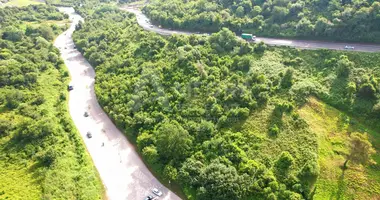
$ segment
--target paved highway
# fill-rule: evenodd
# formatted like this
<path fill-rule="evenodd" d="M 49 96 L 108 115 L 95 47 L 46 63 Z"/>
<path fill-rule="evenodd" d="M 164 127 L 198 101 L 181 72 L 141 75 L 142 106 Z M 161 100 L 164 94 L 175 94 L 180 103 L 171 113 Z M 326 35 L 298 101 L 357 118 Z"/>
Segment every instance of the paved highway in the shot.
<path fill-rule="evenodd" d="M 262 41 L 268 45 L 277 46 L 287 46 L 299 48 L 304 49 L 321 49 L 344 50 L 351 51 L 370 52 L 380 52 L 380 45 L 376 45 L 355 43 L 328 42 L 322 41 L 297 40 L 287 39 L 277 39 L 273 38 L 257 37 L 256 42 Z M 181 34 L 203 34 L 201 33 L 197 33 L 182 31 L 172 30 L 160 28 L 151 24 L 149 19 L 137 8 L 133 7 L 121 7 L 120 9 L 130 12 L 134 13 L 136 15 L 138 24 L 146 30 L 155 32 L 162 35 Z M 345 46 L 351 46 L 355 48 L 350 50 L 345 49 Z"/>
<path fill-rule="evenodd" d="M 159 182 L 152 174 L 145 165 L 139 156 L 134 147 L 116 127 L 111 121 L 99 105 L 94 91 L 95 73 L 93 69 L 83 56 L 74 48 L 74 44 L 72 38 L 72 34 L 75 30 L 75 26 L 82 18 L 74 12 L 74 8 L 58 8 L 63 12 L 67 13 L 72 21 L 71 27 L 57 38 L 53 44 L 60 49 L 61 55 L 70 72 L 71 80 L 74 90 L 70 92 L 69 101 L 69 106 L 70 114 L 83 139 L 85 144 L 100 175 L 100 177 L 105 187 L 107 198 L 111 200 L 142 200 L 148 195 L 154 196 L 151 191 L 152 188 L 157 188 L 163 192 L 163 195 L 158 199 L 163 200 L 180 200 L 180 198 Z M 86 134 L 89 130 L 92 134 L 92 138 L 87 138 Z M 84 118 L 84 112 L 88 112 L 89 116 Z"/>

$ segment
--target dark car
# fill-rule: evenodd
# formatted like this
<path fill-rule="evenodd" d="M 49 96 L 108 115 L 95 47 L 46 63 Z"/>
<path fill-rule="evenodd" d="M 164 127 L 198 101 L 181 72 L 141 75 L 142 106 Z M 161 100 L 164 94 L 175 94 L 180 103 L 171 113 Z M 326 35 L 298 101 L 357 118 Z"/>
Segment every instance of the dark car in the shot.
<path fill-rule="evenodd" d="M 88 117 L 89 116 L 88 112 L 85 112 L 84 115 L 84 117 Z"/>
<path fill-rule="evenodd" d="M 91 132 L 87 132 L 86 136 L 89 138 L 92 138 L 92 136 Z"/>
<path fill-rule="evenodd" d="M 150 195 L 146 197 L 145 200 L 153 200 L 153 196 L 150 196 Z"/>
<path fill-rule="evenodd" d="M 68 91 L 70 91 L 74 89 L 75 88 L 71 85 L 68 86 Z"/>

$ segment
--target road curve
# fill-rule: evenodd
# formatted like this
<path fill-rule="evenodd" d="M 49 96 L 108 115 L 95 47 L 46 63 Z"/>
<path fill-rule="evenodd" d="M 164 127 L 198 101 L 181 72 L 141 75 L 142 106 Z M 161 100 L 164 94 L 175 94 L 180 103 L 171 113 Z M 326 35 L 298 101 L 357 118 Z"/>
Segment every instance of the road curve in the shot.
<path fill-rule="evenodd" d="M 152 174 L 145 165 L 135 150 L 133 146 L 111 121 L 99 105 L 94 91 L 95 73 L 93 69 L 83 56 L 74 48 L 74 44 L 72 38 L 72 34 L 75 30 L 75 26 L 82 18 L 75 12 L 73 8 L 58 8 L 63 12 L 67 13 L 72 21 L 70 28 L 55 39 L 54 45 L 60 49 L 61 55 L 70 73 L 74 90 L 70 92 L 69 101 L 69 106 L 70 114 L 83 139 L 85 144 L 100 175 L 100 177 L 105 187 L 107 198 L 113 200 L 142 200 L 148 195 L 154 196 L 151 191 L 152 188 L 157 188 L 163 192 L 163 196 L 158 199 L 167 200 L 179 200 L 180 198 L 160 183 Z M 86 134 L 89 130 L 92 134 L 92 138 L 87 138 Z M 84 117 L 85 110 L 89 113 L 90 117 Z M 104 146 L 101 145 L 104 141 Z"/>
<path fill-rule="evenodd" d="M 352 50 L 347 50 L 348 51 L 371 52 L 380 52 L 380 45 L 373 44 L 347 43 L 338 42 L 316 41 L 304 40 L 282 39 L 269 38 L 261 37 L 257 37 L 256 42 L 262 41 L 267 44 L 273 46 L 286 46 L 299 48 L 304 49 L 321 49 L 342 50 L 346 50 L 345 46 L 351 46 L 355 48 Z M 132 7 L 120 7 L 121 10 L 124 10 L 135 14 L 137 18 L 137 21 L 140 26 L 146 30 L 155 32 L 162 35 L 183 34 L 189 35 L 192 34 L 198 34 L 192 32 L 172 30 L 160 28 L 151 24 L 149 19 L 138 8 Z"/>

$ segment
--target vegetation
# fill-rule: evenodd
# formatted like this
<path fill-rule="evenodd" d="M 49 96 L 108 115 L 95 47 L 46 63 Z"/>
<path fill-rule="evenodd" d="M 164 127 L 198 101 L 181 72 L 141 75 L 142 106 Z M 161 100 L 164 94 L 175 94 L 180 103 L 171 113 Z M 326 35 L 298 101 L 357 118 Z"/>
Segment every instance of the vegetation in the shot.
<path fill-rule="evenodd" d="M 21 8 L 9 7 L 0 10 L 0 37 L 0 172 L 0 199 L 102 199 L 102 185 L 78 133 L 73 125 L 67 110 L 67 84 L 69 77 L 63 62 L 59 57 L 59 50 L 53 46 L 52 41 L 59 33 L 66 29 L 66 26 L 48 25 L 44 22 L 48 20 L 62 20 L 68 18 L 53 7 L 40 5 L 35 5 Z"/>
<path fill-rule="evenodd" d="M 315 192 L 314 199 L 370 199 L 377 196 L 380 188 L 379 173 L 378 167 L 380 162 L 379 151 L 379 129 L 371 129 L 361 122 L 360 118 L 350 116 L 314 98 L 309 98 L 308 102 L 297 111 L 302 118 L 304 119 L 313 131 L 317 135 L 319 147 L 319 156 L 320 174 L 315 184 L 317 188 Z M 366 155 L 372 152 L 371 148 L 366 148 L 371 146 L 368 142 L 365 134 L 358 134 L 367 132 L 372 142 L 372 144 L 377 150 L 376 155 L 372 157 L 378 164 L 369 163 L 369 168 L 351 161 L 347 162 L 347 167 L 344 167 L 348 156 L 353 153 L 359 153 L 368 152 L 364 154 L 364 161 L 371 161 Z M 359 138 L 361 145 L 352 145 L 354 141 L 358 141 Z M 352 151 L 353 147 L 359 151 Z"/>
<path fill-rule="evenodd" d="M 271 1 L 257 0 L 219 0 L 215 1 L 197 0 L 190 1 L 174 0 L 153 0 L 142 10 L 147 14 L 154 23 L 167 27 L 191 30 L 191 31 L 198 30 L 210 32 L 215 32 L 225 27 L 236 32 L 248 32 L 260 35 L 278 37 L 294 37 L 313 38 L 354 41 L 376 42 L 380 42 L 380 29 L 378 25 L 380 22 L 380 2 L 371 0 L 344 1 L 334 0 L 329 1 L 323 0 L 318 1 L 298 0 L 275 0 Z"/>
<path fill-rule="evenodd" d="M 97 78 L 95 88 L 99 102 L 118 127 L 124 130 L 129 137 L 136 140 L 138 148 L 147 162 L 165 178 L 181 185 L 188 198 L 195 199 L 306 199 L 336 196 L 363 199 L 379 196 L 378 184 L 369 189 L 356 184 L 345 186 L 348 190 L 340 190 L 334 183 L 340 180 L 334 170 L 332 179 L 326 175 L 326 159 L 342 168 L 350 145 L 341 142 L 342 152 L 320 145 L 321 140 L 318 130 L 308 120 L 312 118 L 297 109 L 309 101 L 310 96 L 315 96 L 350 115 L 361 116 L 358 120 L 379 119 L 379 86 L 378 81 L 380 73 L 378 54 L 346 52 L 323 50 L 309 51 L 285 48 L 271 48 L 261 43 L 253 45 L 238 39 L 233 32 L 225 28 L 209 37 L 196 35 L 163 37 L 154 33 L 143 31 L 137 24 L 133 15 L 111 7 L 102 7 L 78 25 L 73 37 L 76 45 L 96 70 Z M 371 162 L 368 168 L 361 166 L 359 162 L 349 162 L 347 174 L 359 168 L 361 177 L 367 177 L 368 183 L 377 182 L 380 176 L 378 171 L 369 169 L 378 169 L 379 165 Z M 377 132 L 358 129 L 354 132 L 373 134 Z M 367 147 L 366 137 L 357 136 L 363 140 Z M 321 145 L 333 146 L 329 141 Z M 358 191 L 357 195 L 352 193 L 350 189 Z M 367 151 L 369 158 L 373 151 Z"/>

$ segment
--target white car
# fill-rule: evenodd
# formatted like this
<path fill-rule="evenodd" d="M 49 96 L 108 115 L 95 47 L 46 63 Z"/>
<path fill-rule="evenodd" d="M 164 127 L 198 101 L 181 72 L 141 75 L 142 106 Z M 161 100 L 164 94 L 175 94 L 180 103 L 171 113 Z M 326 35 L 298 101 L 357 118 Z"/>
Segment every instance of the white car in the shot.
<path fill-rule="evenodd" d="M 353 50 L 355 48 L 352 46 L 345 46 L 345 49 L 349 49 Z"/>
<path fill-rule="evenodd" d="M 160 196 L 162 196 L 163 193 L 156 188 L 153 188 L 152 191 L 155 195 Z"/>

